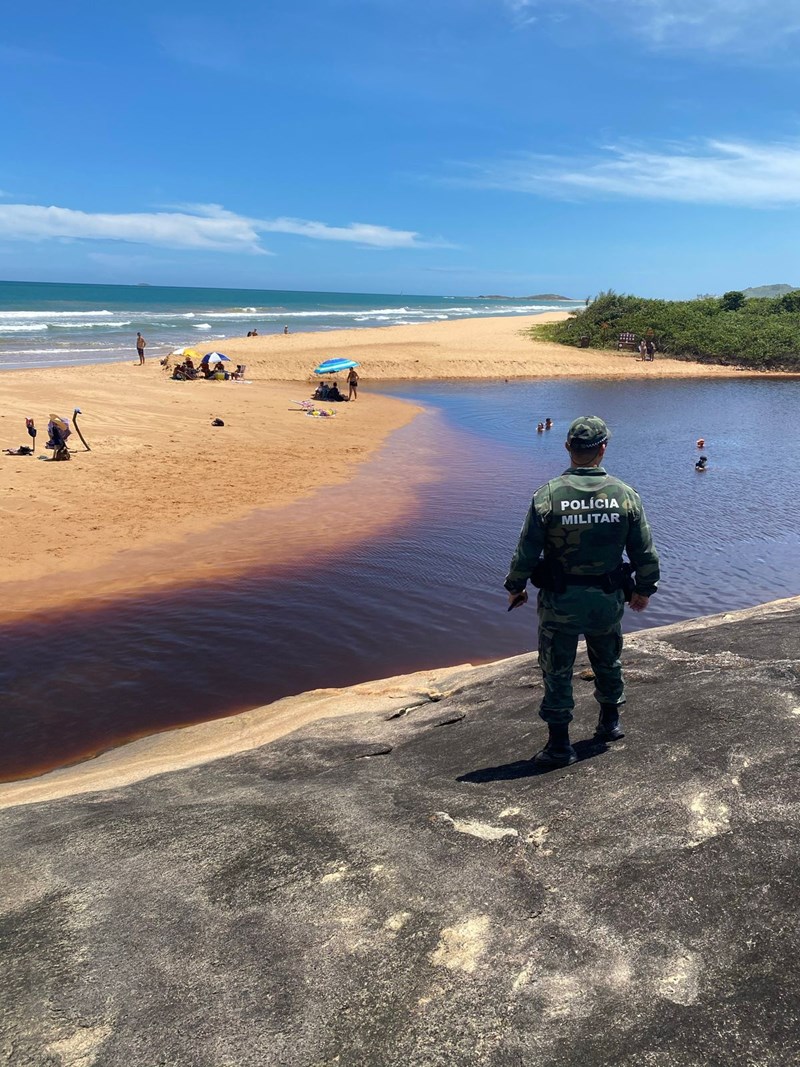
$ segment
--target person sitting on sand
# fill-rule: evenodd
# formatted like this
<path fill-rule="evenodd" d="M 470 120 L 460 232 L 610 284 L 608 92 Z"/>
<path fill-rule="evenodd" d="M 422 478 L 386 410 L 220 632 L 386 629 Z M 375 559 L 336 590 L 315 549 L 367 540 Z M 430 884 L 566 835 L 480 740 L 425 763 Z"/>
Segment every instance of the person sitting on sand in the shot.
<path fill-rule="evenodd" d="M 333 385 L 330 388 L 326 399 L 329 401 L 342 401 L 345 399 L 338 389 L 338 382 L 334 381 Z"/>
<path fill-rule="evenodd" d="M 695 465 L 695 469 L 698 471 L 705 471 L 707 468 L 707 458 L 705 455 L 701 455 Z"/>
<path fill-rule="evenodd" d="M 54 449 L 67 444 L 66 442 L 71 433 L 69 419 L 60 417 L 52 413 L 49 415 L 48 432 L 48 441 L 45 447 Z"/>
<path fill-rule="evenodd" d="M 313 399 L 318 400 L 327 400 L 329 396 L 329 386 L 324 382 L 320 382 L 317 387 L 313 395 Z"/>
<path fill-rule="evenodd" d="M 184 368 L 186 378 L 192 380 L 197 378 L 197 370 L 191 357 L 187 357 L 185 361 Z"/>

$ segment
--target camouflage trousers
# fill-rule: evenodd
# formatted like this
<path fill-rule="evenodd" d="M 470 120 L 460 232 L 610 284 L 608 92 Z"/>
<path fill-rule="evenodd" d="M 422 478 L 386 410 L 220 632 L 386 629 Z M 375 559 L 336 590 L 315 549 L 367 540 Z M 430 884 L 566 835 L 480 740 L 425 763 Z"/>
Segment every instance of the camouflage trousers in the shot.
<path fill-rule="evenodd" d="M 540 589 L 537 605 L 539 618 L 538 660 L 543 672 L 544 694 L 539 714 L 546 723 L 565 724 L 571 722 L 574 705 L 573 690 L 573 670 L 579 636 L 585 635 L 588 655 L 595 677 L 595 699 L 602 704 L 623 704 L 625 700 L 620 655 L 623 644 L 621 625 L 624 609 L 624 598 L 621 592 L 605 593 L 598 588 L 576 586 L 559 594 Z"/>

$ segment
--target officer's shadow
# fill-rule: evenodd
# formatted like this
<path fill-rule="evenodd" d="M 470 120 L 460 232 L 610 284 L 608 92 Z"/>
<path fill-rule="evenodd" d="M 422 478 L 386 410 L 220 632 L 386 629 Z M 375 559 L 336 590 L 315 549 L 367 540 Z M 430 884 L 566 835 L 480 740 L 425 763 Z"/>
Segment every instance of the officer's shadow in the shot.
<path fill-rule="evenodd" d="M 568 769 L 567 765 L 545 766 L 534 763 L 532 758 L 494 767 L 481 768 L 459 776 L 456 780 L 460 782 L 480 783 L 536 777 Z M 589 759 L 605 754 L 609 751 L 609 746 L 604 742 L 591 738 L 575 742 L 573 746 L 577 755 L 577 762 L 568 766 L 574 766 Z"/>

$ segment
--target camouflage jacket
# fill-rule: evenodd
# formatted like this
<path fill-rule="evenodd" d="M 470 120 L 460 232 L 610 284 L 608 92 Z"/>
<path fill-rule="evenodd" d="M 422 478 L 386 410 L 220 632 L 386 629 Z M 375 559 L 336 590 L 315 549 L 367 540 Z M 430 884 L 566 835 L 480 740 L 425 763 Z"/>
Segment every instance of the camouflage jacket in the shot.
<path fill-rule="evenodd" d="M 559 561 L 567 574 L 601 575 L 615 569 L 621 561 L 624 549 L 634 569 L 636 592 L 648 597 L 656 591 L 660 575 L 659 560 L 640 498 L 635 490 L 600 467 L 571 468 L 535 491 L 505 583 L 506 590 L 513 593 L 523 590 L 541 553 Z"/>

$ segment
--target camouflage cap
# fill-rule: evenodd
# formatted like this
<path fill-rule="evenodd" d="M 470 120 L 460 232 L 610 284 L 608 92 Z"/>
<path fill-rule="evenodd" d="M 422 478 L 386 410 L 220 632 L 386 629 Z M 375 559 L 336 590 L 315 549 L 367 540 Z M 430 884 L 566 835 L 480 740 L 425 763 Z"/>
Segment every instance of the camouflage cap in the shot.
<path fill-rule="evenodd" d="M 587 450 L 596 448 L 609 440 L 610 432 L 605 422 L 599 416 L 583 416 L 574 420 L 570 426 L 566 438 L 568 446 L 581 450 Z"/>

